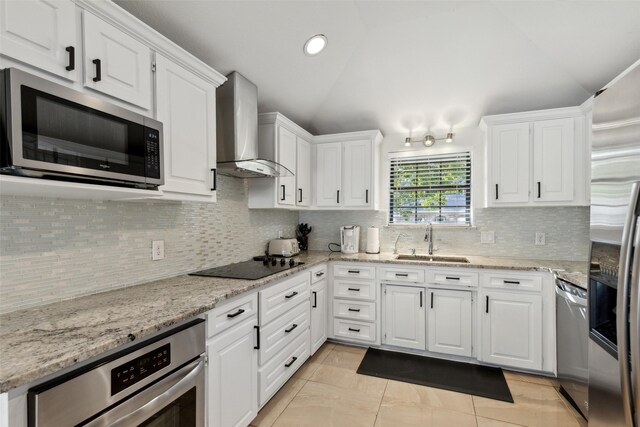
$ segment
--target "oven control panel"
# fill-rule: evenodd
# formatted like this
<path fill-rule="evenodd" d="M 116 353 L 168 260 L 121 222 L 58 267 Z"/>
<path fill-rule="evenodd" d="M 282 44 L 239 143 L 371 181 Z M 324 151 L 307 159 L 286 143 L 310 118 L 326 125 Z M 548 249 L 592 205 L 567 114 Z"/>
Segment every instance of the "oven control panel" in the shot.
<path fill-rule="evenodd" d="M 170 343 L 168 343 L 111 370 L 111 396 L 116 394 L 137 383 L 151 375 L 170 365 L 171 361 L 171 350 Z"/>

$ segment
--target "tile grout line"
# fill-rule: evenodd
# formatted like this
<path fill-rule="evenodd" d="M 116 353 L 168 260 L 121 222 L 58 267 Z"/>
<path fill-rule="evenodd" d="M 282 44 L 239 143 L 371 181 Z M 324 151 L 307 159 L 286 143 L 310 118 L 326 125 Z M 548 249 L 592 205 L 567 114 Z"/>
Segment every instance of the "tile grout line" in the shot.
<path fill-rule="evenodd" d="M 376 411 L 376 416 L 374 420 L 373 427 L 375 427 L 382 403 L 384 399 L 388 385 L 390 380 L 387 379 L 386 381 L 385 388 L 380 399 L 380 401 L 377 412 Z"/>
<path fill-rule="evenodd" d="M 298 391 L 294 394 L 292 398 L 283 409 L 280 413 L 274 420 L 270 427 L 271 427 L 277 423 L 278 419 L 282 416 L 293 401 L 298 395 L 300 392 L 309 381 L 307 380 L 301 379 L 297 379 L 297 380 L 301 381 L 305 381 L 304 382 Z M 293 377 L 289 378 L 293 380 Z"/>

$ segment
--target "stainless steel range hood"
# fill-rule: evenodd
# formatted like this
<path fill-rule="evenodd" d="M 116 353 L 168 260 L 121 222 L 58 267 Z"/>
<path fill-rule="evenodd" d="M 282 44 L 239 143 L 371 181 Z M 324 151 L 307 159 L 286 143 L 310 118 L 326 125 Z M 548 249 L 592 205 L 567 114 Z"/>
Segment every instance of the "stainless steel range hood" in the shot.
<path fill-rule="evenodd" d="M 292 175 L 292 172 L 285 167 L 271 160 L 259 159 L 258 142 L 257 86 L 236 71 L 227 76 L 227 81 L 217 89 L 216 95 L 217 103 L 217 164 L 218 174 L 242 178 L 279 177 Z"/>

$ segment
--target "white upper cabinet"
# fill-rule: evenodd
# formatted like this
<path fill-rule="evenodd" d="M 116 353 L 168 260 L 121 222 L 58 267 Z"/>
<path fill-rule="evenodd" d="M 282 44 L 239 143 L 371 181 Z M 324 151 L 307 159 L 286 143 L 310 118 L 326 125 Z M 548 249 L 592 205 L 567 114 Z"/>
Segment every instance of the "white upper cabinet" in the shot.
<path fill-rule="evenodd" d="M 319 144 L 315 147 L 316 151 L 315 171 L 316 173 L 316 189 L 315 200 L 317 206 L 326 207 L 335 207 L 340 206 L 341 198 L 341 191 L 342 179 L 341 175 L 342 171 L 342 143 L 337 142 L 335 143 L 329 143 Z"/>
<path fill-rule="evenodd" d="M 296 164 L 297 160 L 296 156 L 297 138 L 294 133 L 282 126 L 277 126 L 276 153 L 276 161 L 297 175 Z M 296 204 L 296 175 L 277 178 L 277 187 L 279 192 L 278 203 L 281 205 L 288 205 L 292 206 Z"/>
<path fill-rule="evenodd" d="M 346 208 L 357 207 L 366 207 L 370 206 L 371 200 L 371 193 L 373 177 L 371 172 L 373 165 L 372 146 L 371 141 L 367 140 L 345 142 L 343 152 L 344 156 L 343 163 L 343 197 L 342 206 Z"/>
<path fill-rule="evenodd" d="M 216 162 L 216 141 L 215 120 L 216 116 L 215 85 L 199 77 L 160 55 L 156 53 L 156 75 L 157 119 L 163 123 L 164 145 L 165 185 L 161 187 L 164 192 L 163 198 L 185 200 L 215 201 L 216 178 L 215 174 Z"/>
<path fill-rule="evenodd" d="M 79 74 L 80 62 L 78 56 L 81 52 L 76 23 L 76 6 L 72 1 L 62 0 L 55 1 L 33 0 L 24 0 L 20 1 L 0 1 L 0 53 L 3 55 L 53 74 L 75 81 Z"/>
<path fill-rule="evenodd" d="M 303 207 L 308 207 L 311 203 L 311 144 L 306 140 L 297 136 L 296 187 L 297 185 L 296 201 L 296 205 Z"/>
<path fill-rule="evenodd" d="M 83 19 L 84 49 L 84 63 L 85 71 L 84 86 L 122 100 L 147 110 L 151 109 L 151 83 L 152 65 L 150 48 L 137 40 L 108 23 L 84 10 Z"/>
<path fill-rule="evenodd" d="M 529 139 L 530 129 L 529 123 L 496 126 L 491 130 L 490 153 L 491 162 L 490 167 L 494 193 L 489 196 L 495 204 L 526 202 L 529 200 L 530 150 L 530 143 Z"/>
<path fill-rule="evenodd" d="M 384 335 L 383 344 L 419 350 L 426 350 L 426 318 L 424 304 L 424 296 L 425 292 L 424 288 L 417 287 L 390 285 L 384 285 L 384 330 L 383 328 Z"/>
<path fill-rule="evenodd" d="M 574 148 L 575 144 L 574 131 L 574 120 L 570 118 L 540 121 L 534 123 L 534 144 L 533 148 L 534 156 L 534 201 L 573 201 L 574 189 Z"/>
<path fill-rule="evenodd" d="M 508 206 L 544 206 L 589 205 L 589 151 L 587 134 L 589 130 L 586 121 L 586 111 L 581 107 L 566 108 L 483 117 L 480 127 L 485 128 L 487 149 L 486 201 L 485 206 L 489 207 Z"/>

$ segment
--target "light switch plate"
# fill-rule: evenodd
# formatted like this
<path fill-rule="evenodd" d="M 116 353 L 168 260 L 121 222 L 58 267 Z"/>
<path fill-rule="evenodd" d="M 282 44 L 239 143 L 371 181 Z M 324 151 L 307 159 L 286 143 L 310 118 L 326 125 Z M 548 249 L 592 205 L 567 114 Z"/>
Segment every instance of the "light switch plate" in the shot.
<path fill-rule="evenodd" d="M 535 245 L 545 245 L 546 243 L 546 237 L 545 233 L 540 232 L 536 232 L 535 237 Z"/>
<path fill-rule="evenodd" d="M 495 242 L 495 232 L 493 231 L 484 231 L 486 232 L 481 232 L 481 243 L 490 244 L 494 244 Z"/>
<path fill-rule="evenodd" d="M 155 260 L 160 260 L 164 259 L 164 240 L 159 240 L 155 241 L 152 241 L 152 260 L 157 261 Z"/>

